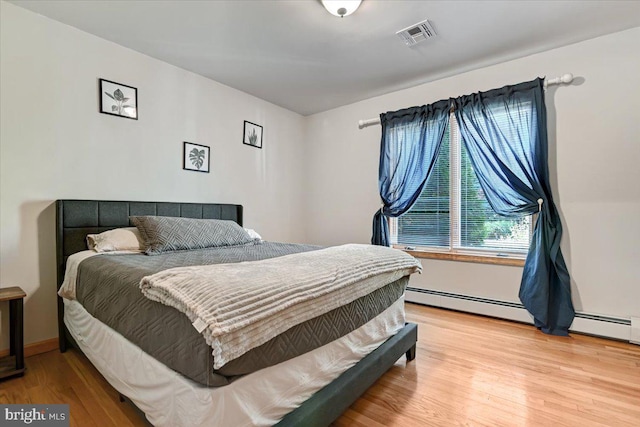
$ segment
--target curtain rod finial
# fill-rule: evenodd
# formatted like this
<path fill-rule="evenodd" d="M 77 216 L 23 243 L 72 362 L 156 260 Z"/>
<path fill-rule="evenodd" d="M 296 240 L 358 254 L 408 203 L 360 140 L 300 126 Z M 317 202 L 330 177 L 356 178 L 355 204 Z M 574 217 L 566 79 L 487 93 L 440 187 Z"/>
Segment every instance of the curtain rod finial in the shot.
<path fill-rule="evenodd" d="M 544 88 L 546 88 L 550 85 L 554 85 L 561 84 L 561 83 L 568 84 L 572 82 L 574 78 L 573 74 L 569 73 L 566 73 L 562 75 L 562 76 L 550 79 L 545 79 L 543 84 Z"/>
<path fill-rule="evenodd" d="M 561 76 L 561 81 L 566 84 L 570 83 L 572 82 L 574 77 L 573 74 L 569 73 L 567 73 Z"/>

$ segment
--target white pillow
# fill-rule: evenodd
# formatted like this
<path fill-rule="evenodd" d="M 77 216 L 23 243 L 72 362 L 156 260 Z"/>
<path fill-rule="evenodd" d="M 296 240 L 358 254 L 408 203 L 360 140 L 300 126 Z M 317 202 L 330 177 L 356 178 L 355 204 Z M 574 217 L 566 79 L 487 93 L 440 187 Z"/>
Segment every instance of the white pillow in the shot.
<path fill-rule="evenodd" d="M 91 234 L 86 237 L 88 249 L 98 252 L 129 251 L 135 251 L 142 252 L 144 248 L 142 240 L 138 230 L 136 227 L 126 227 L 109 230 L 99 234 Z"/>
<path fill-rule="evenodd" d="M 257 239 L 262 240 L 262 237 L 256 231 L 252 229 L 244 228 L 244 229 L 249 235 L 252 239 Z"/>

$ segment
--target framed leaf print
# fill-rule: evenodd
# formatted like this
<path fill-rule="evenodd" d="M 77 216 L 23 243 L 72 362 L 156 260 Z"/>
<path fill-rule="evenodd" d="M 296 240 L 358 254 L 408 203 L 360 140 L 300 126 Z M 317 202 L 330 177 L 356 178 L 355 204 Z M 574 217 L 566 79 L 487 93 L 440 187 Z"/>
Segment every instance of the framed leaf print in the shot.
<path fill-rule="evenodd" d="M 209 173 L 210 169 L 210 149 L 208 146 L 187 142 L 183 142 L 183 169 L 192 171 Z"/>
<path fill-rule="evenodd" d="M 262 148 L 262 136 L 263 130 L 262 126 L 256 124 L 248 121 L 244 121 L 244 128 L 243 143 L 257 148 Z"/>
<path fill-rule="evenodd" d="M 137 89 L 133 87 L 103 79 L 99 79 L 100 97 L 100 112 L 106 114 L 132 119 L 138 120 L 137 95 Z"/>

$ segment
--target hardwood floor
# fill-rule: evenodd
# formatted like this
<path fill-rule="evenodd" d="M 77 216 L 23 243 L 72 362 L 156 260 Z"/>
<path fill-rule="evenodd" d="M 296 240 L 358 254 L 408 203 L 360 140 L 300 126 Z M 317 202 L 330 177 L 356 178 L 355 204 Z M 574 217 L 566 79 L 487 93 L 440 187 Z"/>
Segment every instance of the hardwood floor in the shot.
<path fill-rule="evenodd" d="M 145 422 L 131 405 L 119 402 L 119 395 L 79 351 L 72 349 L 63 354 L 56 350 L 27 358 L 25 362 L 27 370 L 24 376 L 0 382 L 0 404 L 20 403 L 43 404 L 66 403 L 70 404 L 70 425 L 78 427 L 93 426 L 147 426 Z"/>
<path fill-rule="evenodd" d="M 451 426 L 455 425 L 492 426 L 640 426 L 640 346 L 574 334 L 570 338 L 544 335 L 531 326 L 411 304 L 407 304 L 407 319 L 420 325 L 417 357 L 413 362 L 405 363 L 404 357 L 344 414 L 333 425 L 337 427 L 346 426 Z M 70 403 L 71 426 L 143 426 L 144 422 L 129 404 L 119 402 L 118 395 L 79 352 L 72 350 L 64 354 L 54 351 L 26 358 L 27 372 L 24 377 L 0 382 L 0 403 Z"/>
<path fill-rule="evenodd" d="M 419 324 L 419 340 L 416 360 L 407 364 L 402 359 L 364 395 L 336 422 L 334 426 L 444 426 L 461 425 L 484 426 L 640 426 L 640 346 L 575 334 L 568 338 L 545 335 L 528 325 L 415 305 L 407 304 L 407 319 Z"/>

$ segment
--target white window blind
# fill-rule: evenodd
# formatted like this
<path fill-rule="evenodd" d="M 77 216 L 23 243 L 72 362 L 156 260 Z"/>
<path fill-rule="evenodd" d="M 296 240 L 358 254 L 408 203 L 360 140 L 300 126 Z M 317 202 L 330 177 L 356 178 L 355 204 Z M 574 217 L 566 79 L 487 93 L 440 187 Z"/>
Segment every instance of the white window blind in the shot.
<path fill-rule="evenodd" d="M 412 208 L 402 216 L 392 221 L 391 227 L 392 241 L 400 245 L 444 251 L 474 252 L 479 251 L 500 253 L 505 252 L 524 254 L 528 250 L 532 228 L 531 217 L 515 218 L 508 218 L 497 215 L 490 206 L 483 192 L 464 146 L 461 142 L 455 117 L 451 114 L 441 149 L 431 175 L 420 196 Z"/>
<path fill-rule="evenodd" d="M 397 234 L 397 243 L 415 246 L 425 246 L 441 248 L 449 248 L 451 231 L 450 214 L 450 178 L 449 174 L 450 152 L 450 135 L 449 131 L 450 125 L 448 125 L 437 160 L 430 176 L 418 199 L 409 211 L 398 219 Z"/>

